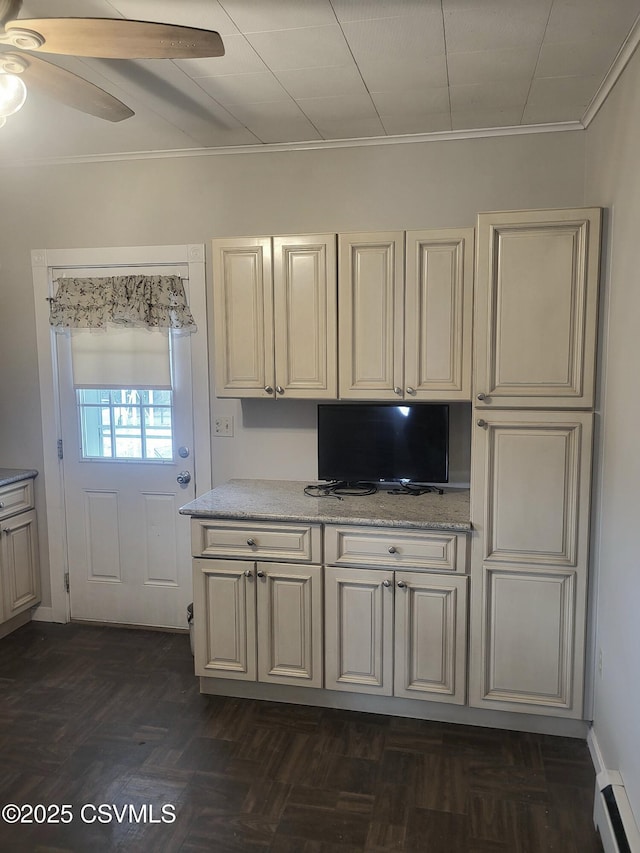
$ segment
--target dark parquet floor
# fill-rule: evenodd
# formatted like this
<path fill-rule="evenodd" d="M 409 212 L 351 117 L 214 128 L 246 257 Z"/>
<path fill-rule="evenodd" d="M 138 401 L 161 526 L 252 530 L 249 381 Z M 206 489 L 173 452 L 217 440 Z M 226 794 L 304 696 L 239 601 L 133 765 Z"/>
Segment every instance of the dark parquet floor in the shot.
<path fill-rule="evenodd" d="M 10 825 L 0 820 L 0 852 L 99 853 L 106 850 L 145 853 L 341 853 L 405 851 L 432 853 L 597 853 L 602 850 L 591 819 L 594 775 L 586 744 L 578 740 L 262 702 L 200 696 L 186 635 L 79 625 L 31 624 L 0 641 L 0 804 L 39 804 L 47 807 L 69 805 L 71 823 Z M 33 811 L 33 820 L 45 817 L 41 809 Z"/>

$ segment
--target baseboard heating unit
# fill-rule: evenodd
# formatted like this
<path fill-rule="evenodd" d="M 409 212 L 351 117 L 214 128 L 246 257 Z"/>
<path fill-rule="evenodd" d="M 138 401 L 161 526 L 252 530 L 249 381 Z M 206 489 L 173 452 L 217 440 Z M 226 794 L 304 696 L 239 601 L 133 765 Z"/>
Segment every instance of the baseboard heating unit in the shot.
<path fill-rule="evenodd" d="M 605 853 L 640 853 L 640 834 L 631 809 L 622 778 L 618 772 L 605 770 L 597 774 L 594 807 L 594 822 L 600 834 Z"/>

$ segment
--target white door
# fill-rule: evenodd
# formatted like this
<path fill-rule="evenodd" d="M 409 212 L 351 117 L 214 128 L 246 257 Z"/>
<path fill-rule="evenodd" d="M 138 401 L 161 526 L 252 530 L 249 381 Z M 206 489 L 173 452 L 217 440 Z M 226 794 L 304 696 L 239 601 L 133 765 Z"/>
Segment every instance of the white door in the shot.
<path fill-rule="evenodd" d="M 56 335 L 63 461 L 70 604 L 70 618 L 114 623 L 186 628 L 186 607 L 192 599 L 189 518 L 179 515 L 178 508 L 195 497 L 195 472 L 191 377 L 190 335 L 141 330 L 160 345 L 153 359 L 168 357 L 168 380 L 163 387 L 142 387 L 127 377 L 108 386 L 88 387 L 86 375 L 80 388 L 75 380 L 89 355 L 78 340 L 108 340 L 107 349 L 121 347 L 121 330 Z M 54 270 L 54 276 L 96 277 L 112 275 L 178 275 L 187 280 L 189 267 L 185 265 Z"/>

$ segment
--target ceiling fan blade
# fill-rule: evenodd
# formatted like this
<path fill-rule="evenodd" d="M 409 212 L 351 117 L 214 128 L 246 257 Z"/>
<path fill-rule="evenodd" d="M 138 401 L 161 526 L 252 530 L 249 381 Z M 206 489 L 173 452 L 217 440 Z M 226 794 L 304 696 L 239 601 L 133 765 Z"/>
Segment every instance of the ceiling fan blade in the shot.
<path fill-rule="evenodd" d="M 133 111 L 115 97 L 81 77 L 44 60 L 29 54 L 19 54 L 17 58 L 27 65 L 21 75 L 28 89 L 32 88 L 58 101 L 85 113 L 113 122 L 119 122 L 134 115 Z M 3 54 L 4 58 L 12 55 Z"/>
<path fill-rule="evenodd" d="M 47 19 L 22 19 L 9 21 L 5 26 L 8 34 L 13 30 L 23 29 L 36 32 L 46 40 L 39 51 L 67 55 L 101 58 L 130 59 L 163 58 L 169 59 L 215 57 L 224 55 L 224 48 L 221 37 L 217 32 L 175 25 L 122 19 L 88 18 L 51 18 Z"/>

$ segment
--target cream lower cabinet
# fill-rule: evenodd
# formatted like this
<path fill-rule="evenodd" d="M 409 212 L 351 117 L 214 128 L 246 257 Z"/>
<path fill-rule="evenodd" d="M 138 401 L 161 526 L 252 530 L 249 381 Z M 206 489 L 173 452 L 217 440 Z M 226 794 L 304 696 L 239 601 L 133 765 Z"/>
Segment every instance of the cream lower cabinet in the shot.
<path fill-rule="evenodd" d="M 6 623 L 37 605 L 40 600 L 40 582 L 38 552 L 37 522 L 36 513 L 33 509 L 33 481 L 29 479 L 8 485 L 0 489 L 0 622 Z M 2 627 L 0 623 L 0 635 L 2 635 Z"/>
<path fill-rule="evenodd" d="M 576 412 L 481 411 L 475 425 L 472 470 L 472 519 L 473 523 L 470 688 L 471 706 L 581 719 L 582 715 L 592 437 L 592 414 Z"/>
<path fill-rule="evenodd" d="M 322 687 L 322 569 L 319 563 L 320 526 L 289 523 L 274 524 L 193 519 L 192 529 L 195 641 L 195 669 L 198 676 L 316 687 Z"/>
<path fill-rule="evenodd" d="M 471 331 L 474 229 L 446 229 L 442 230 L 339 234 L 339 340 L 340 362 L 339 395 L 345 399 L 411 400 L 470 399 Z"/>
<path fill-rule="evenodd" d="M 337 398 L 336 239 L 334 234 L 293 237 L 267 237 L 216 239 L 212 241 L 215 373 L 216 395 L 220 397 L 254 397 Z"/>
<path fill-rule="evenodd" d="M 464 704 L 466 695 L 467 577 L 463 573 L 466 568 L 466 540 L 464 535 L 369 528 L 343 528 L 327 526 L 325 533 L 327 562 L 339 563 L 325 568 L 325 686 L 329 689 Z M 404 568 L 421 567 L 421 571 Z"/>

